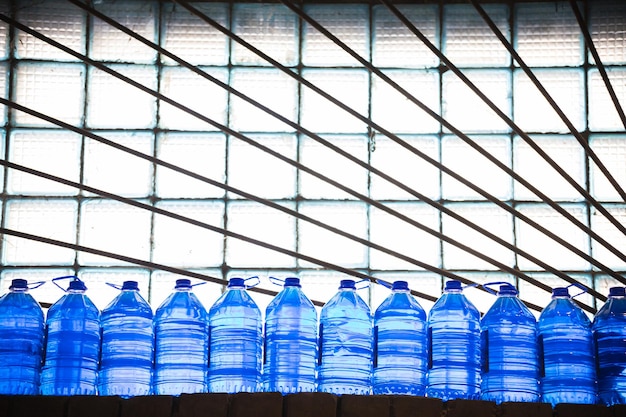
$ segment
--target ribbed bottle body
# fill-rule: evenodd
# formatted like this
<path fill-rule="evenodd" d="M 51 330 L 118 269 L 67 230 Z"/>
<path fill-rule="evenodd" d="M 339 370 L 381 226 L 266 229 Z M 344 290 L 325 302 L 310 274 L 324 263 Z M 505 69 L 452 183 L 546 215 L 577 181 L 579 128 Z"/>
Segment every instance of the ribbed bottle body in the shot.
<path fill-rule="evenodd" d="M 225 392 L 229 393 L 244 392 L 257 392 L 262 390 L 261 379 L 263 335 L 262 330 L 262 318 L 261 313 L 257 305 L 247 293 L 243 285 L 235 287 L 229 287 L 210 309 L 209 313 L 210 335 L 209 380 L 209 392 Z"/>
<path fill-rule="evenodd" d="M 34 395 L 39 394 L 39 383 L 44 343 L 44 316 L 41 308 L 31 295 L 26 292 L 26 287 L 19 290 L 11 290 L 0 299 L 0 394 L 7 395 Z"/>
<path fill-rule="evenodd" d="M 264 362 L 263 371 L 264 390 L 268 392 L 280 392 L 284 394 L 303 392 L 313 392 L 316 388 L 317 336 L 317 312 L 311 302 L 297 286 L 290 286 L 286 286 L 270 303 L 266 309 Z"/>
<path fill-rule="evenodd" d="M 428 322 L 428 332 L 429 366 L 426 393 L 429 397 L 441 398 L 445 401 L 452 399 L 478 399 L 480 395 L 480 331 L 479 312 L 473 305 L 461 292 L 460 289 L 445 293 L 441 296 L 430 311 Z"/>
<path fill-rule="evenodd" d="M 373 394 L 415 395 L 421 396 L 425 395 L 428 352 L 427 351 L 427 332 L 426 315 L 423 309 L 408 291 L 394 291 L 377 309 L 374 316 L 374 351 Z"/>
<path fill-rule="evenodd" d="M 610 290 L 618 295 L 610 297 L 596 315 L 593 322 L 592 329 L 596 345 L 598 392 L 599 402 L 606 405 L 621 404 L 626 404 L 626 298 L 623 294 L 623 288 L 617 287 L 621 291 Z"/>
<path fill-rule="evenodd" d="M 482 368 L 481 399 L 498 403 L 510 401 L 515 402 L 535 402 L 540 400 L 539 373 L 539 358 L 536 320 L 524 304 L 514 295 L 499 295 L 494 304 L 481 320 Z"/>
<path fill-rule="evenodd" d="M 123 290 L 102 312 L 101 319 L 102 341 L 102 349 L 99 376 L 99 394 L 104 395 L 117 395 L 123 397 L 152 394 L 153 353 L 154 347 L 153 314 L 151 308 L 139 294 L 137 290 Z"/>
<path fill-rule="evenodd" d="M 331 393 L 339 395 L 344 394 L 367 395 L 372 392 L 373 326 L 373 319 L 369 307 L 353 289 L 343 288 L 324 305 L 320 315 L 318 376 L 318 391 Z"/>
<path fill-rule="evenodd" d="M 207 378 L 208 366 L 209 335 L 208 330 L 208 313 L 197 297 L 190 290 L 190 286 L 183 289 L 175 290 L 161 305 L 155 312 L 154 321 L 155 345 L 154 384 L 154 394 L 161 395 L 178 395 L 184 393 L 191 393 L 208 392 L 208 382 Z"/>
<path fill-rule="evenodd" d="M 94 395 L 97 391 L 97 378 L 100 343 L 99 312 L 97 308 L 84 293 L 71 290 L 48 310 L 46 325 L 46 341 L 45 360 L 41 373 L 41 395 Z"/>

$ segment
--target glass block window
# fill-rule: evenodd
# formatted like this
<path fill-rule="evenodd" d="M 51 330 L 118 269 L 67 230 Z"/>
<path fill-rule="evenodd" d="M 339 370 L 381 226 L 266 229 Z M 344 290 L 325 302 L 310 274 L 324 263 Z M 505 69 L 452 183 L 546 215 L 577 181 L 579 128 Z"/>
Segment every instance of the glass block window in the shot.
<path fill-rule="evenodd" d="M 268 277 L 300 276 L 305 293 L 320 306 L 336 292 L 340 279 L 371 279 L 372 284 L 359 292 L 374 310 L 390 292 L 376 281 L 406 280 L 428 311 L 448 278 L 479 286 L 468 288 L 468 296 L 484 313 L 494 300 L 479 285 L 499 280 L 516 284 L 523 300 L 543 308 L 551 296 L 537 281 L 549 288 L 580 282 L 589 289 L 580 299 L 590 316 L 601 306 L 610 286 L 626 284 L 626 134 L 620 106 L 626 106 L 626 6 L 619 0 L 582 0 L 576 3 L 585 19 L 581 28 L 569 2 L 493 1 L 481 8 L 449 1 L 407 2 L 390 7 L 373 2 L 306 3 L 300 8 L 272 2 L 211 2 L 173 3 L 166 0 L 101 2 L 83 6 L 54 1 L 13 0 L 0 4 L 0 228 L 0 287 L 4 292 L 15 277 L 38 281 L 75 273 L 85 281 L 96 304 L 102 309 L 116 294 L 108 284 L 134 279 L 155 310 L 172 289 L 175 279 L 186 276 L 203 285 L 194 288 L 207 308 L 217 299 L 229 277 L 259 275 L 263 292 L 251 293 L 263 311 L 277 288 Z M 32 291 L 45 307 L 63 294 L 52 284 Z M 601 60 L 595 60 L 584 39 L 587 31 Z"/>

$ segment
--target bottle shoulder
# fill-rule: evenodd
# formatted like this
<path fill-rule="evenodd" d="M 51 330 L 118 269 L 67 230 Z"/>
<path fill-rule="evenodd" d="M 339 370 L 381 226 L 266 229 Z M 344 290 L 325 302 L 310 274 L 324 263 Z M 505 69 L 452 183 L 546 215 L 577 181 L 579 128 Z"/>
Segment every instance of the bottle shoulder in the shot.
<path fill-rule="evenodd" d="M 150 306 L 137 291 L 122 291 L 106 308 L 102 310 L 102 319 L 118 315 L 130 315 L 152 319 L 153 317 L 153 312 Z"/>
<path fill-rule="evenodd" d="M 367 319 L 373 318 L 369 307 L 361 297 L 354 291 L 340 291 L 333 296 L 323 307 L 320 316 L 320 320 L 332 317 L 343 317 Z"/>
<path fill-rule="evenodd" d="M 98 320 L 100 316 L 100 311 L 86 294 L 76 293 L 67 293 L 54 303 L 49 309 L 47 315 L 47 320 L 62 318 L 86 318 L 94 320 Z"/>
<path fill-rule="evenodd" d="M 444 319 L 449 316 L 462 317 L 469 320 L 480 321 L 480 313 L 476 307 L 461 293 L 444 293 L 431 308 L 428 319 L 430 321 Z"/>
<path fill-rule="evenodd" d="M 519 325 L 536 326 L 537 321 L 526 305 L 516 296 L 505 296 L 503 297 L 498 297 L 492 306 L 483 317 L 481 320 L 481 327 L 486 327 L 499 324 L 503 322 L 512 323 Z"/>
<path fill-rule="evenodd" d="M 595 328 L 612 323 L 619 323 L 622 325 L 626 325 L 626 298 L 609 298 L 596 314 L 593 320 L 592 326 Z"/>
<path fill-rule="evenodd" d="M 591 325 L 591 321 L 583 311 L 572 301 L 568 299 L 554 299 L 544 309 L 540 315 L 538 321 L 538 327 L 541 329 L 555 325 L 561 325 L 576 326 L 584 328 L 589 328 Z"/>
<path fill-rule="evenodd" d="M 394 316 L 405 316 L 424 321 L 426 320 L 426 315 L 425 311 L 416 299 L 408 293 L 397 293 L 396 294 L 392 294 L 379 305 L 374 314 L 375 320 L 381 319 L 385 317 Z"/>
<path fill-rule="evenodd" d="M 277 294 L 268 305 L 266 309 L 266 316 L 272 314 L 276 311 L 286 307 L 292 310 L 297 309 L 304 311 L 312 312 L 316 315 L 317 313 L 313 304 L 309 298 L 297 287 L 287 287 Z"/>
<path fill-rule="evenodd" d="M 204 320 L 209 316 L 204 306 L 194 294 L 190 292 L 176 292 L 169 295 L 163 303 L 156 309 L 154 316 L 155 320 L 165 319 L 172 317 L 192 317 Z"/>
<path fill-rule="evenodd" d="M 29 315 L 43 318 L 43 310 L 37 301 L 28 293 L 19 293 L 8 293 L 0 298 L 0 315 L 6 314 L 7 315 Z"/>

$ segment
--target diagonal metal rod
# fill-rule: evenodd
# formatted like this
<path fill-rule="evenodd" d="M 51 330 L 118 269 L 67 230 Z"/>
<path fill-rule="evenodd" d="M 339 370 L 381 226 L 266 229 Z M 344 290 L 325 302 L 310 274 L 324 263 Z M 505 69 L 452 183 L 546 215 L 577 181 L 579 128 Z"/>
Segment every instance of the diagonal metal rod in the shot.
<path fill-rule="evenodd" d="M 585 40 L 586 45 L 593 57 L 599 73 L 600 73 L 608 93 L 613 103 L 624 128 L 626 129 L 626 116 L 609 78 L 605 67 L 601 60 L 586 23 L 578 6 L 576 0 L 568 0 L 573 11 Z"/>
<path fill-rule="evenodd" d="M 469 181 L 465 178 L 401 139 L 396 135 L 351 108 L 272 58 L 244 40 L 205 14 L 196 9 L 187 2 L 180 0 L 174 0 L 202 20 L 209 24 L 285 73 L 297 80 L 303 85 L 309 88 L 340 108 L 400 145 L 484 197 L 504 210 L 513 214 L 518 218 L 582 258 L 597 266 L 597 261 L 561 237 L 553 233 L 530 218 Z M 548 199 L 547 203 L 552 202 L 551 207 L 595 239 L 619 258 L 626 261 L 626 256 L 616 248 L 557 204 Z M 474 143 L 471 139 L 455 128 L 422 103 L 415 103 L 422 106 L 423 110 L 442 123 L 458 136 L 469 143 Z M 610 270 L 606 271 L 613 277 L 621 282 L 626 280 L 620 275 Z M 527 183 L 524 179 L 520 178 L 521 183 Z M 487 152 L 486 157 L 494 158 Z M 372 66 L 365 61 L 366 66 Z M 529 183 L 528 188 L 534 188 Z M 352 51 L 359 59 L 360 57 Z M 495 163 L 500 163 L 496 159 Z"/>
<path fill-rule="evenodd" d="M 462 132 L 453 126 L 447 121 L 392 80 L 381 71 L 366 60 L 296 6 L 285 0 L 280 0 L 305 20 L 312 25 L 357 60 L 365 67 L 378 76 L 439 122 L 497 166 L 534 193 L 544 202 L 576 226 L 621 259 L 626 261 L 625 255 L 586 225 L 580 221 L 510 168 L 500 161 Z M 603 206 L 598 203 L 597 209 L 605 215 L 615 225 L 626 234 L 626 228 L 609 213 Z M 469 185 L 464 180 L 454 176 L 455 178 L 497 204 L 495 197 L 489 198 L 484 190 L 476 188 L 473 184 Z M 452 175 L 446 167 L 439 164 L 434 164 L 447 174 Z M 387 131 L 376 129 L 387 135 Z M 367 119 L 373 126 L 379 126 Z M 431 161 L 423 157 L 424 160 Z"/>
<path fill-rule="evenodd" d="M 291 127 L 300 133 L 306 135 L 339 154 L 400 188 L 476 231 L 521 256 L 570 283 L 582 284 L 556 268 L 522 250 L 496 235 L 479 226 L 441 204 L 416 191 L 357 158 L 327 140 L 295 123 L 212 76 L 204 71 L 189 63 L 116 21 L 83 3 L 77 0 L 68 0 L 72 3 L 83 9 L 114 27 L 178 63 L 204 78 L 216 84 L 261 110 Z M 593 292 L 596 297 L 605 297 L 588 287 L 587 292 Z"/>
<path fill-rule="evenodd" d="M 623 200 L 626 201 L 626 193 L 599 158 L 582 135 L 577 130 L 532 71 L 519 55 L 497 26 L 482 7 L 476 0 L 469 0 L 483 19 L 529 78 L 565 124 L 584 149 L 586 153 L 592 160 L 615 189 Z M 591 196 L 587 191 L 583 189 L 585 198 L 597 209 L 619 230 L 626 235 L 626 227 L 611 215 L 607 215 L 608 211 Z M 577 185 L 576 189 L 583 188 Z"/>

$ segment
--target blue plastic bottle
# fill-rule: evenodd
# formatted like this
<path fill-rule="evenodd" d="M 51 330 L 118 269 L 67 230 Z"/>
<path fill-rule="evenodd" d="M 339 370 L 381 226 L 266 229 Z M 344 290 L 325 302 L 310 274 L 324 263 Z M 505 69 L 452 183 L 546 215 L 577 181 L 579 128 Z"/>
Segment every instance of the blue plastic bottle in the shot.
<path fill-rule="evenodd" d="M 373 389 L 374 394 L 416 395 L 421 397 L 425 394 L 428 359 L 427 348 L 427 328 L 425 311 L 418 302 L 411 294 L 406 281 L 394 281 L 392 288 L 392 293 L 380 304 L 374 315 L 374 356 Z"/>
<path fill-rule="evenodd" d="M 373 340 L 373 318 L 369 307 L 356 292 L 355 280 L 345 279 L 340 282 L 339 291 L 323 306 L 320 317 L 319 340 L 318 391 L 331 393 L 338 395 L 345 394 L 366 395 L 371 394 L 372 386 Z"/>
<path fill-rule="evenodd" d="M 444 292 L 431 309 L 428 320 L 428 335 L 429 367 L 426 394 L 430 397 L 440 398 L 445 401 L 453 399 L 478 399 L 480 395 L 480 314 L 474 305 L 463 295 L 461 282 L 452 280 L 446 282 Z"/>
<path fill-rule="evenodd" d="M 246 280 L 236 277 L 230 279 L 228 287 L 222 296 L 214 303 L 209 312 L 210 336 L 211 340 L 209 364 L 209 392 L 224 392 L 228 393 L 245 392 L 257 392 L 262 390 L 261 379 L 263 335 L 261 311 L 245 289 L 257 284 L 259 279 L 255 277 Z"/>
<path fill-rule="evenodd" d="M 184 393 L 194 393 L 207 392 L 208 387 L 207 380 L 209 340 L 208 323 L 208 313 L 193 291 L 190 279 L 178 279 L 173 291 L 156 310 L 154 318 L 155 346 L 154 384 L 154 393 L 158 395 L 178 395 Z"/>
<path fill-rule="evenodd" d="M 153 349 L 154 340 L 153 325 L 153 313 L 151 308 L 139 293 L 137 281 L 124 281 L 120 293 L 101 313 L 102 349 L 99 377 L 99 395 L 115 395 L 126 397 L 152 394 Z"/>
<path fill-rule="evenodd" d="M 581 309 L 572 300 L 566 287 L 553 288 L 552 300 L 542 312 L 538 321 L 538 326 L 540 349 L 543 353 L 543 369 L 541 381 L 542 401 L 551 403 L 553 406 L 559 403 L 577 403 L 594 404 L 596 400 L 596 376 L 593 338 L 590 321 Z"/>
<path fill-rule="evenodd" d="M 606 405 L 626 404 L 626 289 L 622 287 L 611 287 L 607 301 L 595 315 L 592 328 L 596 345 L 597 371 L 599 402 Z"/>
<path fill-rule="evenodd" d="M 265 342 L 263 375 L 265 392 L 279 392 L 284 394 L 315 391 L 317 352 L 317 313 L 313 304 L 302 291 L 299 278 L 291 277 L 284 280 L 284 287 L 267 306 L 265 320 Z"/>
<path fill-rule="evenodd" d="M 39 394 L 39 383 L 44 343 L 44 316 L 41 307 L 27 291 L 44 283 L 39 283 L 29 286 L 27 281 L 23 279 L 13 279 L 8 293 L 0 297 L 0 394 L 11 395 L 34 395 Z"/>
<path fill-rule="evenodd" d="M 71 279 L 67 293 L 49 308 L 47 315 L 46 328 L 47 333 L 45 359 L 41 374 L 41 395 L 95 395 L 97 391 L 97 376 L 100 342 L 99 311 L 85 293 L 86 289 L 85 283 L 75 276 L 54 278 L 53 282 L 58 285 L 57 280 Z"/>
<path fill-rule="evenodd" d="M 493 305 L 483 317 L 481 321 L 482 368 L 481 399 L 498 403 L 505 402 L 537 402 L 540 398 L 539 375 L 539 360 L 537 326 L 535 317 L 517 296 L 518 292 L 515 287 L 507 283 L 501 283 L 497 298 Z"/>

